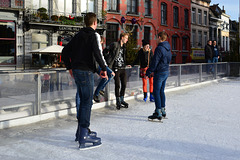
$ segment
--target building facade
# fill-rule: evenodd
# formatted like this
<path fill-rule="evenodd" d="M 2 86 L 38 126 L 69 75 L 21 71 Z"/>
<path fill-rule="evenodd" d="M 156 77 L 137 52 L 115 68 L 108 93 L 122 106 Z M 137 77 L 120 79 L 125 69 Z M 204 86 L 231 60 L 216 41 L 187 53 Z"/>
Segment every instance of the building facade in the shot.
<path fill-rule="evenodd" d="M 207 43 L 209 35 L 209 8 L 211 0 L 191 0 L 191 9 L 192 13 L 191 20 L 191 44 L 192 52 L 191 56 L 192 58 L 192 62 L 205 62 L 205 59 L 204 48 Z"/>
<path fill-rule="evenodd" d="M 156 39 L 158 32 L 163 31 L 167 32 L 168 36 L 168 40 L 172 47 L 173 58 L 172 59 L 172 63 L 184 63 L 189 62 L 190 44 L 190 5 L 191 5 L 190 1 L 180 0 L 159 0 L 161 1 L 153 0 L 141 0 L 137 1 L 133 0 L 104 0 L 103 8 L 106 12 L 106 18 L 105 22 L 106 26 L 106 32 L 105 36 L 106 40 L 106 45 L 108 45 L 112 42 L 117 41 L 121 32 L 131 32 L 131 36 L 136 40 L 138 49 L 142 44 L 142 39 L 148 40 L 152 48 L 155 49 L 157 45 Z"/>
<path fill-rule="evenodd" d="M 66 45 L 71 39 L 84 25 L 83 21 L 84 15 L 88 12 L 96 12 L 99 22 L 97 31 L 101 32 L 103 31 L 102 18 L 102 0 L 20 0 L 2 0 L 0 3 L 0 27 L 5 29 L 0 31 L 0 44 L 4 50 L 1 50 L 0 57 L 0 66 L 13 66 L 19 69 L 25 69 L 36 66 L 37 67 L 42 67 L 46 66 L 51 67 L 52 64 L 59 60 L 60 54 L 56 59 L 56 55 L 45 55 L 31 54 L 30 51 L 57 44 Z M 6 32 L 11 34 L 3 34 Z M 7 42 L 8 46 L 5 46 Z"/>

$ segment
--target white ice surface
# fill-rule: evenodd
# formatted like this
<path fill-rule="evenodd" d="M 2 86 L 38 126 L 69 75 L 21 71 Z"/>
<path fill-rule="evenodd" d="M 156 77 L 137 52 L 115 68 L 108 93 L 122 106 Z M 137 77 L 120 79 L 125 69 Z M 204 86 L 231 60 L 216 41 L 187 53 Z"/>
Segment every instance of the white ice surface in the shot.
<path fill-rule="evenodd" d="M 94 149 L 82 151 L 78 150 L 78 146 L 74 139 L 75 132 L 77 123 L 74 115 L 23 126 L 0 130 L 0 160 L 44 160 L 48 159 L 55 160 L 135 160 L 240 160 L 240 83 L 239 79 L 212 83 L 207 85 L 170 92 L 166 93 L 167 101 L 167 115 L 168 119 L 164 119 L 163 123 L 151 122 L 147 121 L 147 117 L 154 111 L 154 103 L 146 103 L 139 99 L 129 101 L 130 107 L 127 109 L 116 110 L 114 106 L 109 107 L 93 111 L 90 128 L 98 132 L 98 136 L 102 138 L 102 146 Z"/>

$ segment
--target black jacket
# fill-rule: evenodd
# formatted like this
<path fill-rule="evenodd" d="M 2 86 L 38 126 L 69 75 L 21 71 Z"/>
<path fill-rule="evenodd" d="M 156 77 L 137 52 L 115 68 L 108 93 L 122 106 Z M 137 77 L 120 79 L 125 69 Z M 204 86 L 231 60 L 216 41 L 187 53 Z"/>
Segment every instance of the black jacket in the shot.
<path fill-rule="evenodd" d="M 137 53 L 137 57 L 134 61 L 132 65 L 132 66 L 138 63 L 140 59 L 140 68 L 146 68 L 148 65 L 148 56 L 149 52 L 148 51 L 146 52 L 143 51 L 143 48 L 141 48 Z M 150 51 L 149 60 L 149 64 L 150 64 L 153 57 L 153 53 L 151 49 Z"/>
<path fill-rule="evenodd" d="M 208 43 L 205 47 L 205 51 L 204 49 L 205 53 L 205 59 L 208 60 L 208 59 L 212 60 L 213 56 L 213 52 L 212 45 L 211 47 Z"/>
<path fill-rule="evenodd" d="M 97 40 L 96 34 L 98 34 L 93 28 L 89 27 L 80 30 L 64 48 L 62 51 L 62 60 L 63 60 L 65 64 L 67 69 L 78 69 L 88 71 L 96 72 L 96 60 L 104 72 L 105 70 L 106 72 L 106 67 L 100 52 L 101 52 Z"/>
<path fill-rule="evenodd" d="M 117 63 L 115 63 L 115 60 L 118 56 L 120 48 L 121 48 L 120 41 L 118 42 L 114 42 L 112 43 L 104 49 L 103 54 L 106 61 L 106 62 L 110 68 L 115 69 L 119 69 L 117 65 Z M 126 66 L 126 53 L 127 53 L 126 49 L 126 45 L 124 43 L 123 46 L 123 59 Z"/>

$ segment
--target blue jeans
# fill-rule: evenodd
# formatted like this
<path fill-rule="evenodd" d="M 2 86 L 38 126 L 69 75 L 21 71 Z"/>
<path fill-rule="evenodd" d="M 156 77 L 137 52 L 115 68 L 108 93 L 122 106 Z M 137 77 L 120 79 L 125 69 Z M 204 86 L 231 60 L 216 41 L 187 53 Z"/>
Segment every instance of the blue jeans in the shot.
<path fill-rule="evenodd" d="M 107 68 L 107 72 L 108 80 L 106 78 L 102 78 L 97 87 L 94 93 L 95 96 L 98 96 L 99 95 L 99 91 L 103 90 L 106 85 L 110 82 L 110 80 L 114 78 L 114 76 L 112 74 L 113 71 L 108 67 L 105 68 Z M 97 73 L 100 74 L 101 69 L 100 66 Z"/>
<path fill-rule="evenodd" d="M 92 72 L 90 71 L 85 71 L 77 69 L 73 69 L 73 74 L 77 88 L 78 94 L 79 92 L 80 103 L 78 111 L 78 127 L 88 128 L 90 126 L 90 122 L 91 110 L 93 103 L 92 101 L 93 97 L 94 81 L 94 77 Z"/>
<path fill-rule="evenodd" d="M 217 63 L 218 61 L 218 57 L 213 57 L 213 63 Z"/>
<path fill-rule="evenodd" d="M 207 73 L 208 73 L 212 72 L 213 74 L 213 65 L 211 64 L 207 64 Z M 207 63 L 212 63 L 212 61 L 213 60 L 209 59 L 208 58 Z"/>
<path fill-rule="evenodd" d="M 80 100 L 78 88 L 77 87 L 76 98 L 76 106 L 77 116 L 78 118 L 78 112 L 80 104 Z"/>
<path fill-rule="evenodd" d="M 156 109 L 160 109 L 164 107 L 165 107 L 165 102 L 166 100 L 165 95 L 165 91 L 164 93 L 167 77 L 168 79 L 169 72 L 165 72 L 161 73 L 154 73 L 153 84 L 153 92 L 155 101 L 155 105 Z"/>

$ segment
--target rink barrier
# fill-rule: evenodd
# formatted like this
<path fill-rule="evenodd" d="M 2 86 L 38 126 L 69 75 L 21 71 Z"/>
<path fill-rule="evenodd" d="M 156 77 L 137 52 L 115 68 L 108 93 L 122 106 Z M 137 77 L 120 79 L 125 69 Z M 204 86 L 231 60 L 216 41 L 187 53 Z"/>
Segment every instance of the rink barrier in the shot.
<path fill-rule="evenodd" d="M 45 70 L 41 70 L 9 71 L 9 72 L 5 70 L 0 72 L 0 129 L 26 124 L 34 123 L 34 122 L 48 119 L 70 114 L 76 114 L 75 102 L 76 86 L 73 79 L 65 69 L 51 69 Z M 186 86 L 208 82 L 225 77 L 234 76 L 239 76 L 240 67 L 240 63 L 232 63 L 222 62 L 220 63 L 205 63 L 183 64 L 174 64 L 170 65 L 170 72 L 166 87 L 166 91 L 183 86 Z M 128 82 L 126 91 L 125 100 L 138 99 L 142 99 L 143 95 L 142 88 L 142 80 L 139 76 L 139 65 L 132 68 L 127 68 Z M 101 103 L 93 103 L 93 109 L 98 109 L 107 106 L 111 106 L 115 107 L 114 80 L 112 80 L 105 89 L 105 97 L 101 97 Z M 214 68 L 214 72 L 207 75 L 207 70 L 210 65 Z M 98 83 L 99 77 L 95 73 L 94 77 L 95 81 L 95 88 Z"/>

